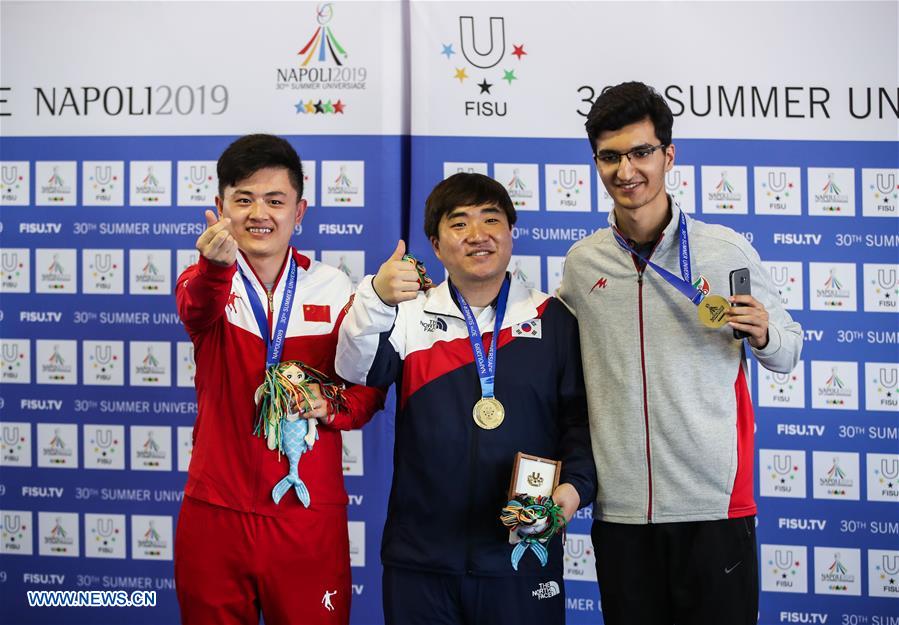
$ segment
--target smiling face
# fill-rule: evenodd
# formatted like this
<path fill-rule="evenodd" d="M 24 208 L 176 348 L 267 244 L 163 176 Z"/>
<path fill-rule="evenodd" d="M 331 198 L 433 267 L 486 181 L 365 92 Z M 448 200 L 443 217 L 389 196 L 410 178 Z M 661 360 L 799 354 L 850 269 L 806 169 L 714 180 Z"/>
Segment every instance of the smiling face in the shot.
<path fill-rule="evenodd" d="M 606 189 L 613 200 L 616 211 L 635 211 L 645 206 L 660 208 L 663 203 L 667 209 L 667 196 L 665 190 L 665 174 L 673 167 L 675 150 L 673 145 L 669 145 L 657 150 L 644 159 L 622 157 L 618 163 L 610 166 L 599 162 L 598 167 L 599 175 Z M 623 154 L 640 147 L 651 147 L 659 144 L 652 121 L 648 117 L 638 122 L 626 125 L 619 129 L 601 132 L 595 142 L 596 153 L 611 152 Z"/>
<path fill-rule="evenodd" d="M 216 204 L 220 217 L 231 218 L 231 232 L 240 249 L 254 265 L 274 262 L 280 264 L 286 253 L 295 226 L 301 223 L 307 207 L 306 201 L 299 198 L 297 190 L 292 186 L 287 168 L 265 168 L 255 171 L 251 176 L 225 188 L 222 197 L 216 197 Z"/>
<path fill-rule="evenodd" d="M 438 226 L 438 235 L 430 238 L 435 253 L 446 269 L 450 278 L 459 289 L 502 282 L 511 257 L 512 247 L 511 227 L 505 213 L 493 203 L 481 205 L 457 207 L 443 215 Z"/>

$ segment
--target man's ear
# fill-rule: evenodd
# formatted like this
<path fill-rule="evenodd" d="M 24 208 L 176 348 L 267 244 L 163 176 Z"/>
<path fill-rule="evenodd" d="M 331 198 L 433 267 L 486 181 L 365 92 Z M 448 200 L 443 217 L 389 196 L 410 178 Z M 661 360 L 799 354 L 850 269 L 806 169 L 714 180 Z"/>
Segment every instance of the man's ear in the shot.
<path fill-rule="evenodd" d="M 675 148 L 674 144 L 672 144 L 668 146 L 667 145 L 665 153 L 666 159 L 665 172 L 670 171 L 674 165 L 675 159 Z"/>
<path fill-rule="evenodd" d="M 300 199 L 297 204 L 296 210 L 296 214 L 295 225 L 300 225 L 303 219 L 308 207 L 308 202 L 304 199 Z"/>
<path fill-rule="evenodd" d="M 224 207 L 222 198 L 216 195 L 215 200 L 215 204 L 217 213 L 220 220 L 223 216 L 223 207 Z"/>
<path fill-rule="evenodd" d="M 438 259 L 442 261 L 440 256 L 439 245 L 439 238 L 436 236 L 430 236 L 429 239 L 433 250 Z"/>

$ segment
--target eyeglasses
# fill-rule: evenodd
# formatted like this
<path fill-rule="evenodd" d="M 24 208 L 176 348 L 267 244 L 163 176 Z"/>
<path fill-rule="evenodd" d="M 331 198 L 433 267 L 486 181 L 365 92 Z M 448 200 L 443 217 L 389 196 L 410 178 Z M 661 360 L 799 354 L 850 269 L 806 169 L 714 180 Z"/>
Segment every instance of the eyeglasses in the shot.
<path fill-rule="evenodd" d="M 626 157 L 631 163 L 637 165 L 647 162 L 655 151 L 661 148 L 666 148 L 666 143 L 653 146 L 641 146 L 633 149 L 625 153 L 621 153 L 613 151 L 603 151 L 597 152 L 594 156 L 598 166 L 606 168 L 618 167 L 622 157 Z"/>

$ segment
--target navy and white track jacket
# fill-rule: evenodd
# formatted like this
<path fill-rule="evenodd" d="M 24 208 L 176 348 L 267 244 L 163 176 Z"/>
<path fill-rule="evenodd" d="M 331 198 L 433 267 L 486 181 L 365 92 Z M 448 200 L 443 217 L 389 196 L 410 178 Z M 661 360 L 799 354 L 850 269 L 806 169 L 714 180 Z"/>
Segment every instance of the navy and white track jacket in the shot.
<path fill-rule="evenodd" d="M 339 375 L 350 381 L 377 386 L 397 385 L 397 407 L 393 480 L 382 547 L 382 564 L 445 573 L 497 576 L 513 574 L 507 531 L 498 519 L 506 500 L 516 451 L 563 460 L 561 481 L 573 484 L 585 505 L 595 498 L 596 476 L 590 447 L 577 324 L 570 312 L 557 300 L 513 280 L 498 343 L 495 396 L 505 406 L 505 420 L 496 430 L 481 430 L 472 419 L 472 410 L 482 393 L 464 318 L 446 282 L 395 308 L 382 303 L 366 276 L 340 329 L 335 367 Z M 477 317 L 485 348 L 489 348 L 495 321 L 495 309 L 489 305 Z M 550 567 L 562 567 L 562 541 L 554 537 L 550 547 Z M 539 574 L 540 566 L 535 557 L 524 557 L 518 574 Z"/>

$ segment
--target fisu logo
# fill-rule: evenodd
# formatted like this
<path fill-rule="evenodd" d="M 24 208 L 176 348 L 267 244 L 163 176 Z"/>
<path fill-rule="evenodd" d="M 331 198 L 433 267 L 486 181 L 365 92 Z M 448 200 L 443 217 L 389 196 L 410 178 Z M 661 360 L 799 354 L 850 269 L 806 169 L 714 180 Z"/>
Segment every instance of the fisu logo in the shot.
<path fill-rule="evenodd" d="M 113 519 L 107 518 L 106 519 L 98 518 L 96 524 L 96 534 L 104 538 L 111 537 L 115 531 Z"/>
<path fill-rule="evenodd" d="M 9 533 L 17 533 L 22 529 L 23 525 L 21 517 L 17 514 L 13 515 L 9 514 L 4 514 L 3 527 L 4 530 Z"/>
<path fill-rule="evenodd" d="M 895 555 L 883 554 L 881 562 L 881 567 L 883 571 L 892 576 L 899 574 L 899 555 Z"/>
<path fill-rule="evenodd" d="M 4 425 L 2 429 L 2 438 L 4 443 L 9 446 L 14 446 L 19 442 L 20 436 L 19 426 L 8 426 Z"/>
<path fill-rule="evenodd" d="M 17 180 L 18 176 L 18 167 L 14 165 L 10 166 L 2 166 L 2 181 L 7 185 L 11 185 Z"/>
<path fill-rule="evenodd" d="M 505 54 L 505 40 L 504 17 L 489 17 L 490 32 L 489 47 L 482 53 L 475 40 L 475 31 L 474 18 L 470 16 L 460 16 L 460 39 L 462 52 L 467 61 L 477 68 L 488 69 L 497 65 Z"/>
<path fill-rule="evenodd" d="M 890 289 L 896 286 L 897 280 L 897 273 L 895 269 L 884 269 L 882 268 L 877 270 L 877 282 L 880 287 L 884 289 Z"/>
<path fill-rule="evenodd" d="M 3 271 L 10 273 L 16 270 L 19 264 L 18 252 L 3 252 L 0 256 L 0 261 Z"/>
<path fill-rule="evenodd" d="M 94 351 L 94 360 L 101 365 L 107 365 L 113 361 L 113 355 L 112 346 L 108 345 L 96 345 Z"/>
<path fill-rule="evenodd" d="M 94 178 L 99 184 L 104 185 L 108 185 L 112 180 L 113 176 L 112 171 L 112 167 L 108 165 L 102 166 L 98 164 L 95 168 Z"/>
<path fill-rule="evenodd" d="M 104 254 L 96 253 L 94 259 L 94 268 L 101 273 L 106 273 L 111 271 L 113 263 L 112 256 L 111 254 Z"/>
<path fill-rule="evenodd" d="M 197 185 L 201 185 L 206 181 L 207 175 L 207 170 L 205 165 L 197 166 L 191 165 L 189 169 L 189 174 L 190 180 L 193 184 Z"/>
<path fill-rule="evenodd" d="M 16 344 L 4 344 L 2 347 L 2 358 L 5 363 L 12 364 L 18 360 L 19 356 L 19 346 Z"/>
<path fill-rule="evenodd" d="M 896 187 L 896 176 L 892 173 L 889 174 L 877 173 L 875 180 L 875 184 L 878 191 L 882 194 L 886 195 L 893 192 Z"/>
<path fill-rule="evenodd" d="M 559 184 L 562 188 L 570 190 L 576 187 L 578 180 L 577 172 L 573 169 L 560 169 L 558 172 L 558 178 Z"/>
<path fill-rule="evenodd" d="M 109 449 L 113 444 L 114 436 L 112 430 L 108 429 L 96 429 L 95 442 L 97 446 L 102 449 Z"/>
<path fill-rule="evenodd" d="M 787 187 L 787 177 L 785 172 L 781 171 L 777 172 L 769 171 L 767 176 L 768 188 L 777 193 L 784 191 Z"/>
<path fill-rule="evenodd" d="M 666 175 L 665 181 L 666 187 L 669 192 L 673 192 L 679 189 L 682 183 L 682 175 L 680 171 L 674 170 L 670 170 Z"/>
<path fill-rule="evenodd" d="M 899 369 L 895 368 L 880 367 L 879 370 L 879 384 L 883 387 L 889 389 L 896 387 L 899 380 Z"/>

